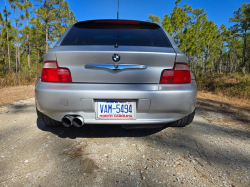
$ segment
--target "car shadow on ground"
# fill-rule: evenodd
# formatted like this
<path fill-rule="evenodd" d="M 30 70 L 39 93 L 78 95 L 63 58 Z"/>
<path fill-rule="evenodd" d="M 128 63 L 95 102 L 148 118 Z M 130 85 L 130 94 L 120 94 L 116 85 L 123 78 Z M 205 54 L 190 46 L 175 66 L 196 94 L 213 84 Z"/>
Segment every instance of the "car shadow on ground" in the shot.
<path fill-rule="evenodd" d="M 146 129 L 125 129 L 120 125 L 85 125 L 80 128 L 73 127 L 67 128 L 63 126 L 59 127 L 50 127 L 43 125 L 37 118 L 37 126 L 40 130 L 50 132 L 62 138 L 69 138 L 74 139 L 79 137 L 86 138 L 97 138 L 120 137 L 143 137 L 155 134 L 169 127 L 166 125 L 162 127 L 158 128 Z M 227 117 L 231 118 L 238 122 L 246 124 L 250 124 L 250 119 L 248 114 L 249 110 L 233 106 L 229 104 L 222 102 L 218 102 L 207 99 L 203 99 L 197 98 L 197 106 L 196 111 L 207 117 L 206 113 L 203 114 L 203 112 L 209 112 L 223 114 Z M 228 132 L 230 131 L 237 132 L 241 132 L 241 130 L 236 130 L 235 128 L 231 128 L 227 126 L 226 128 Z M 243 133 L 248 136 L 248 132 Z M 221 127 L 225 132 L 223 125 Z M 209 118 L 207 119 L 205 120 L 210 120 Z"/>
<path fill-rule="evenodd" d="M 43 124 L 37 119 L 37 126 L 40 130 L 50 132 L 62 138 L 69 138 L 73 139 L 81 137 L 84 138 L 98 138 L 119 137 L 142 137 L 151 135 L 157 133 L 166 128 L 167 128 L 167 126 L 159 127 L 160 128 L 140 129 L 125 129 L 120 125 L 85 125 L 79 128 L 73 126 L 68 128 L 63 126 L 57 127 L 49 127 Z"/>

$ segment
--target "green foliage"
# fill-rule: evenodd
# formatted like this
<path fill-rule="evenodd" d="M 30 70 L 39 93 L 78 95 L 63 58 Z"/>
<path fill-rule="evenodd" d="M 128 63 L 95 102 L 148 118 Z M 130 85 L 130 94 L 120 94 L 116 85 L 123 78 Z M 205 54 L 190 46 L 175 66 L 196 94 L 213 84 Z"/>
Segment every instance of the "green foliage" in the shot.
<path fill-rule="evenodd" d="M 161 21 L 162 20 L 158 17 L 160 16 L 156 16 L 151 14 L 149 15 L 148 16 L 149 20 L 146 20 L 150 22 L 159 24 Z"/>
<path fill-rule="evenodd" d="M 250 21 L 250 3 L 243 3 L 240 8 L 236 11 L 234 11 L 234 17 L 230 17 L 229 19 L 231 22 L 235 22 L 236 23 L 233 27 L 234 31 L 244 33 L 244 31 L 245 31 L 249 30 L 250 24 L 249 19 Z"/>
<path fill-rule="evenodd" d="M 234 12 L 234 17 L 229 20 L 235 23 L 235 25 L 228 29 L 223 23 L 219 28 L 213 21 L 207 20 L 207 14 L 204 9 L 201 8 L 193 9 L 192 6 L 186 4 L 182 7 L 178 6 L 181 0 L 177 0 L 175 3 L 175 7 L 170 15 L 165 15 L 161 25 L 171 36 L 179 47 L 181 51 L 185 53 L 188 58 L 190 68 L 196 77 L 196 80 L 199 90 L 208 91 L 225 95 L 231 97 L 236 97 L 242 99 L 250 100 L 250 74 L 244 75 L 246 72 L 250 72 L 250 20 L 250 3 L 243 3 L 239 9 Z M 236 72 L 241 72 L 244 74 L 236 73 Z"/>
<path fill-rule="evenodd" d="M 229 97 L 233 97 L 250 101 L 250 75 L 243 75 L 238 73 L 228 74 L 212 73 L 214 74 L 208 73 L 202 73 L 200 72 L 196 77 L 197 87 L 198 85 L 198 90 L 203 91 L 207 91 L 212 92 L 217 94 L 221 94 L 225 95 Z"/>
<path fill-rule="evenodd" d="M 8 0 L 6 5 L 7 9 L 0 13 L 0 78 L 3 86 L 12 85 L 24 84 L 26 79 L 32 80 L 35 75 L 37 75 L 41 68 L 44 56 L 47 51 L 52 48 L 57 39 L 62 35 L 69 26 L 77 22 L 73 12 L 69 10 L 68 2 L 64 0 L 38 0 L 42 6 L 39 7 L 35 6 L 28 0 Z M 9 9 L 12 9 L 14 13 L 11 17 L 16 19 L 10 19 L 10 12 Z M 25 18 L 26 24 L 22 27 L 21 21 Z M 20 77 L 25 78 L 21 81 Z M 15 77 L 13 74 L 15 71 Z M 36 14 L 31 14 L 32 12 Z"/>
<path fill-rule="evenodd" d="M 247 51 L 248 53 L 250 52 L 250 48 L 248 48 L 249 42 L 250 41 L 249 38 L 250 32 L 249 34 L 250 26 L 250 3 L 243 3 L 240 8 L 236 11 L 234 11 L 234 17 L 230 17 L 229 19 L 230 21 L 236 23 L 230 29 L 235 36 L 241 37 L 243 41 L 241 42 L 243 43 L 242 48 L 243 48 L 242 52 L 242 56 L 241 69 L 244 74 L 245 72 L 244 70 L 247 62 L 247 60 L 249 64 L 249 55 L 247 55 Z M 249 71 L 250 69 L 250 65 L 249 66 Z"/>
<path fill-rule="evenodd" d="M 193 9 L 191 5 L 186 4 L 182 7 L 178 6 L 181 0 L 177 0 L 175 3 L 175 7 L 170 15 L 165 15 L 161 24 L 164 29 L 169 33 L 179 47 L 181 51 L 185 53 L 188 58 L 189 63 L 193 73 L 197 74 L 200 71 L 204 72 L 208 71 L 213 72 L 245 72 L 250 72 L 250 32 L 249 34 L 250 26 L 250 3 L 243 3 L 239 9 L 234 12 L 235 16 L 229 20 L 236 23 L 233 27 L 228 30 L 223 23 L 219 28 L 214 22 L 207 19 L 207 14 L 203 8 Z M 149 15 L 149 18 L 153 20 L 156 16 Z"/>

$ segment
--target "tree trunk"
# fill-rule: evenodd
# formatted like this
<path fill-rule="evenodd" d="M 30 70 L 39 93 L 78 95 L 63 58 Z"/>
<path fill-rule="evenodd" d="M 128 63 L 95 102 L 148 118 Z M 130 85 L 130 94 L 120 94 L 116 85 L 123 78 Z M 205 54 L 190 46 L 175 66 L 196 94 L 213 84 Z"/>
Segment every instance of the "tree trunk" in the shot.
<path fill-rule="evenodd" d="M 5 4 L 6 18 L 6 24 L 5 22 L 6 26 L 6 31 L 7 45 L 7 51 L 9 66 L 9 71 L 11 71 L 10 58 L 9 42 L 8 29 L 8 20 L 7 16 L 8 16 L 7 10 L 6 6 L 7 8 L 6 1 L 7 0 L 5 0 Z"/>
<path fill-rule="evenodd" d="M 18 52 L 17 51 L 18 51 L 17 47 L 18 43 L 17 39 L 18 41 L 18 24 L 16 16 L 15 7 L 14 9 L 15 15 L 16 25 L 16 74 L 17 72 L 18 67 L 17 69 L 18 64 L 17 66 L 18 62 Z"/>
<path fill-rule="evenodd" d="M 17 29 L 17 51 L 18 59 L 19 71 L 21 71 L 21 67 L 20 58 L 20 51 L 19 40 L 19 36 L 18 38 L 19 34 L 18 27 Z"/>
<path fill-rule="evenodd" d="M 3 44 L 3 32 L 1 32 L 1 44 L 2 57 L 3 69 L 3 73 L 5 77 L 6 75 L 6 71 L 5 62 L 5 58 Z M 2 25 L 1 27 L 1 31 L 2 31 Z"/>
<path fill-rule="evenodd" d="M 18 62 L 18 58 L 17 45 L 16 46 L 16 74 L 17 72 Z"/>
<path fill-rule="evenodd" d="M 223 51 L 223 44 L 221 47 L 220 56 L 219 69 L 219 73 L 223 72 L 222 71 L 222 64 L 223 54 L 222 49 Z"/>
<path fill-rule="evenodd" d="M 11 71 L 11 65 L 10 58 L 10 54 L 9 41 L 8 28 L 8 22 L 7 25 L 6 29 L 7 35 L 7 51 L 9 66 L 9 71 Z"/>
<path fill-rule="evenodd" d="M 40 53 L 39 55 L 39 46 L 37 42 L 37 57 L 36 70 L 38 73 L 38 69 L 39 57 Z"/>
<path fill-rule="evenodd" d="M 27 30 L 27 36 L 26 34 L 27 38 L 27 57 L 28 65 L 30 68 L 30 48 L 29 37 L 29 33 Z M 29 28 L 29 19 L 27 15 L 26 16 L 26 24 L 28 30 Z M 28 1 L 29 0 L 26 0 L 26 13 L 28 13 L 28 3 L 27 5 Z"/>
<path fill-rule="evenodd" d="M 21 71 L 21 67 L 20 58 L 20 52 L 19 39 L 19 35 L 18 24 L 17 27 L 17 51 L 18 59 L 18 63 L 19 69 L 18 67 L 19 71 Z M 19 9 L 18 11 L 18 19 L 19 17 Z"/>
<path fill-rule="evenodd" d="M 18 40 L 18 61 L 19 67 L 19 71 L 21 71 L 21 67 L 20 58 L 20 52 L 19 39 Z"/>
<path fill-rule="evenodd" d="M 230 62 L 229 60 L 229 71 L 231 75 L 232 72 L 232 49 L 230 49 L 229 58 Z"/>
<path fill-rule="evenodd" d="M 245 74 L 245 70 L 246 60 L 246 39 L 247 41 L 246 34 L 246 29 L 245 32 L 243 35 L 244 44 L 243 45 L 243 49 L 242 64 L 241 68 L 242 66 L 242 73 Z"/>
<path fill-rule="evenodd" d="M 234 74 L 237 69 L 237 65 L 235 55 L 235 51 L 236 51 L 234 47 L 233 49 L 232 53 L 233 51 L 232 56 L 232 71 Z"/>
<path fill-rule="evenodd" d="M 45 23 L 46 37 L 46 54 L 48 51 L 48 23 L 46 19 Z"/>
<path fill-rule="evenodd" d="M 196 58 L 195 54 L 194 56 L 192 68 L 195 75 L 196 75 L 195 66 Z"/>

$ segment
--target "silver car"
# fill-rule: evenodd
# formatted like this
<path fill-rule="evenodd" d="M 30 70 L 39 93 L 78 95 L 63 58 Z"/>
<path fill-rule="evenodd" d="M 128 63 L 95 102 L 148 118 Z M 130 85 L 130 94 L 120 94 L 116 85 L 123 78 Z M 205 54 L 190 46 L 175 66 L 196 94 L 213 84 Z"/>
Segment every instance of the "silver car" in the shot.
<path fill-rule="evenodd" d="M 125 128 L 149 128 L 162 126 L 166 124 L 173 126 L 183 127 L 189 124 L 193 121 L 195 111 L 197 92 L 196 83 L 187 63 L 187 58 L 178 48 L 171 37 L 163 28 L 156 24 L 142 21 L 124 20 L 92 20 L 79 22 L 70 27 L 62 36 L 51 50 L 45 56 L 42 72 L 38 77 L 35 90 L 36 103 L 38 118 L 41 123 L 50 126 L 57 126 L 62 124 L 67 127 L 72 126 L 80 127 L 85 124 L 108 124 L 121 125 Z"/>

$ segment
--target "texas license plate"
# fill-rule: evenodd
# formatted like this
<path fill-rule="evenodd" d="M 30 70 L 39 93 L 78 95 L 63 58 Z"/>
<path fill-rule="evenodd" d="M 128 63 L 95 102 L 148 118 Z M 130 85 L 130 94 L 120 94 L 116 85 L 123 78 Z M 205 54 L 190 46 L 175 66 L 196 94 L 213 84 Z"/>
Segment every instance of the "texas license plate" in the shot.
<path fill-rule="evenodd" d="M 99 100 L 97 103 L 97 118 L 100 119 L 135 119 L 136 103 L 135 101 L 123 101 Z"/>

